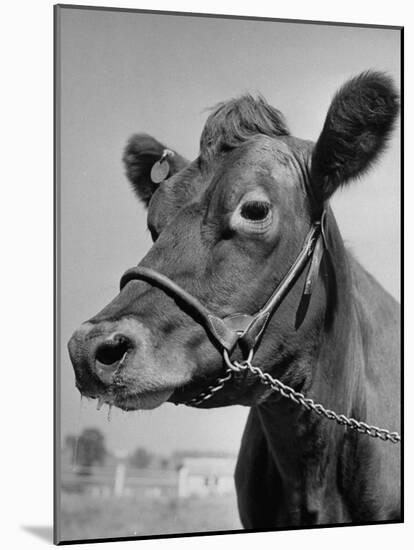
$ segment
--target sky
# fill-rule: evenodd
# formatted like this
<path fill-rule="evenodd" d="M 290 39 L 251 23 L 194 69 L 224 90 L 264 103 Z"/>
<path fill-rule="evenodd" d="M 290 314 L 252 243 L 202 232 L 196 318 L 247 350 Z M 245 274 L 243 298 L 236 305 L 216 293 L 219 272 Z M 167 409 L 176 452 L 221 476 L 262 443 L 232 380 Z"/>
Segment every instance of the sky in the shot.
<path fill-rule="evenodd" d="M 136 265 L 152 244 L 146 228 L 146 211 L 133 194 L 124 175 L 121 156 L 128 137 L 135 132 L 148 132 L 190 160 L 197 156 L 200 135 L 210 106 L 245 92 L 261 92 L 270 103 L 283 112 L 293 135 L 307 139 L 317 139 L 333 94 L 349 78 L 367 69 L 385 70 L 400 84 L 400 36 L 397 30 L 361 28 L 308 24 L 86 10 L 64 8 L 60 16 L 60 180 L 61 318 L 60 322 L 61 424 L 62 437 L 91 426 L 99 427 L 105 435 L 109 449 L 131 451 L 140 445 L 164 455 L 178 449 L 217 450 L 237 453 L 248 409 L 238 406 L 203 411 L 166 404 L 155 410 L 125 413 L 114 409 L 109 422 L 105 408 L 97 411 L 95 402 L 81 402 L 65 343 L 81 323 L 95 314 L 117 294 L 120 276 L 127 268 Z M 335 196 L 332 203 L 345 242 L 361 262 L 394 297 L 400 298 L 400 148 L 398 127 L 384 155 L 369 173 Z"/>

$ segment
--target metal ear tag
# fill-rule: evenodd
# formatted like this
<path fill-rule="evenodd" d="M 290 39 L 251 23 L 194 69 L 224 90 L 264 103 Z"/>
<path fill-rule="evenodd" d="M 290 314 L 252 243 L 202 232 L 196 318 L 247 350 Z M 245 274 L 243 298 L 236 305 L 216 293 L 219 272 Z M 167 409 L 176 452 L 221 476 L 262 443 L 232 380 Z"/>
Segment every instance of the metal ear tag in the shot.
<path fill-rule="evenodd" d="M 165 180 L 167 178 L 170 168 L 168 161 L 164 160 L 163 162 L 159 161 L 158 161 L 152 166 L 151 173 L 151 179 L 154 183 L 158 184 Z"/>
<path fill-rule="evenodd" d="M 150 176 L 153 183 L 159 184 L 167 178 L 170 170 L 170 166 L 167 158 L 174 156 L 174 152 L 168 149 L 165 149 L 159 161 L 156 162 L 152 167 Z"/>

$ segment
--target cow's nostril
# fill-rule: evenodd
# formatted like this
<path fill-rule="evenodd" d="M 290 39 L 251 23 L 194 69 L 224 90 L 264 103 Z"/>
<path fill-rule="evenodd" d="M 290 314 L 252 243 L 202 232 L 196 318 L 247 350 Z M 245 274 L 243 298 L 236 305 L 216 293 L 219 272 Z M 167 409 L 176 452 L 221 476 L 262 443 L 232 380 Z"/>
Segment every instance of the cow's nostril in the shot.
<path fill-rule="evenodd" d="M 102 364 L 107 365 L 112 365 L 119 362 L 124 356 L 128 350 L 131 346 L 129 340 L 123 336 L 118 335 L 113 338 L 107 340 L 99 345 L 96 351 L 95 356 L 97 361 Z"/>

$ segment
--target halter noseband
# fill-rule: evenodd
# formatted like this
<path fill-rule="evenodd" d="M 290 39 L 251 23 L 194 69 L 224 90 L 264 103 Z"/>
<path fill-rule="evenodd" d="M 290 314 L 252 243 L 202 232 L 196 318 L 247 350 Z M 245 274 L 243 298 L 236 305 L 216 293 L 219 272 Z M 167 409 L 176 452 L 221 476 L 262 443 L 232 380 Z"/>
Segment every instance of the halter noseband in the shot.
<path fill-rule="evenodd" d="M 320 219 L 312 225 L 302 248 L 291 267 L 263 307 L 253 315 L 242 313 L 236 313 L 222 318 L 215 315 L 196 298 L 166 276 L 150 268 L 140 266 L 134 267 L 125 272 L 120 281 L 121 291 L 131 280 L 143 280 L 163 289 L 167 293 L 179 298 L 198 314 L 205 328 L 224 351 L 231 353 L 238 342 L 251 354 L 256 346 L 272 314 L 276 311 L 300 276 L 309 262 L 310 264 L 303 291 L 303 295 L 309 301 L 318 272 L 324 249 L 324 232 L 325 210 Z"/>

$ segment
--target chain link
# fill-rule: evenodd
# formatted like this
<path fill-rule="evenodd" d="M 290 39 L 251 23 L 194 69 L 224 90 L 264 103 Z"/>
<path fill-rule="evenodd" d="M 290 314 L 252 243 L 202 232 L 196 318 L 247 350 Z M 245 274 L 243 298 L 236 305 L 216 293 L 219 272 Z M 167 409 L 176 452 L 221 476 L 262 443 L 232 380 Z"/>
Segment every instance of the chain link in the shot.
<path fill-rule="evenodd" d="M 242 362 L 235 361 L 231 361 L 226 350 L 224 350 L 224 357 L 227 367 L 225 376 L 216 380 L 215 384 L 210 385 L 205 391 L 184 404 L 189 405 L 193 405 L 197 406 L 210 398 L 218 391 L 223 388 L 226 382 L 231 379 L 234 373 L 239 373 L 247 371 L 258 377 L 263 384 L 270 386 L 273 391 L 276 391 L 286 398 L 291 400 L 307 409 L 336 422 L 341 425 L 369 436 L 394 443 L 399 443 L 401 439 L 400 435 L 396 432 L 390 432 L 389 430 L 365 423 L 326 408 L 321 404 L 299 392 L 263 371 L 251 363 L 252 353 L 249 355 L 248 359 Z"/>
<path fill-rule="evenodd" d="M 186 402 L 185 401 L 185 405 L 192 405 L 196 406 L 207 400 L 213 396 L 216 392 L 223 388 L 226 382 L 231 379 L 233 375 L 233 371 L 227 368 L 226 370 L 227 375 L 221 378 L 219 378 L 203 392 L 199 394 L 195 397 Z"/>

